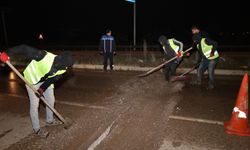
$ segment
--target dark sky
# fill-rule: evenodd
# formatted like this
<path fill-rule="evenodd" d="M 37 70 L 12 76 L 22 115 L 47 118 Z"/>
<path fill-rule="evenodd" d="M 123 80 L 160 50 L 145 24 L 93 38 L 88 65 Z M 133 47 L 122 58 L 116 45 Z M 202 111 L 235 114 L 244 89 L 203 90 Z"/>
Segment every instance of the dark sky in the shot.
<path fill-rule="evenodd" d="M 21 1 L 1 0 L 0 7 L 9 9 L 5 14 L 5 18 L 7 29 L 9 43 L 13 44 L 20 43 L 31 43 L 37 41 L 38 33 L 43 33 L 46 42 L 54 44 L 98 44 L 100 36 L 104 33 L 106 28 L 111 28 L 116 38 L 118 44 L 131 44 L 133 40 L 133 4 L 123 0 L 107 0 L 55 1 L 39 1 L 35 0 L 31 3 Z M 210 33 L 212 38 L 224 44 L 239 44 L 250 45 L 249 39 L 250 33 L 250 27 L 249 18 L 250 20 L 249 6 L 246 1 L 218 1 L 206 0 L 195 1 L 189 0 L 184 2 L 184 0 L 137 0 L 137 39 L 138 43 L 142 43 L 142 39 L 146 39 L 148 43 L 157 44 L 157 39 L 162 33 L 169 37 L 174 37 L 182 41 L 186 44 L 190 43 L 191 37 L 190 29 L 192 25 L 196 25 Z M 0 27 L 0 31 L 1 44 L 3 44 L 3 25 L 1 19 Z"/>

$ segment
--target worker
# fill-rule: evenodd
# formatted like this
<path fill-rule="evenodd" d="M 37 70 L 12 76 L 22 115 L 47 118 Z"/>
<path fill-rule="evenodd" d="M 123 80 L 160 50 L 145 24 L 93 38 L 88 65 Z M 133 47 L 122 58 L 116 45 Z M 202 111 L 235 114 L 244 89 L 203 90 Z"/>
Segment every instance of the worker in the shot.
<path fill-rule="evenodd" d="M 209 38 L 209 34 L 205 31 L 200 29 L 200 28 L 196 26 L 192 26 L 191 29 L 191 31 L 192 35 L 196 34 L 200 34 L 202 38 Z M 200 57 L 197 49 L 197 44 L 193 42 L 192 45 L 192 47 L 193 51 L 191 53 L 195 52 L 195 58 L 196 60 L 194 66 L 196 66 L 197 69 L 199 66 L 200 65 L 196 62 L 200 62 L 200 60 L 198 60 L 202 57 Z"/>
<path fill-rule="evenodd" d="M 173 81 L 174 78 L 172 77 L 175 75 L 176 71 L 176 69 L 182 60 L 183 54 L 183 43 L 173 38 L 167 39 L 167 37 L 163 35 L 161 36 L 160 36 L 158 40 L 159 42 L 162 46 L 164 51 L 164 55 L 166 60 L 170 60 L 172 58 L 177 56 L 177 59 L 174 60 L 165 65 L 165 71 L 164 69 L 165 76 L 165 80 L 168 81 Z"/>
<path fill-rule="evenodd" d="M 113 61 L 113 55 L 116 55 L 116 51 L 115 53 L 116 47 L 115 40 L 113 36 L 112 35 L 112 31 L 109 29 L 107 29 L 106 32 L 106 34 L 101 37 L 100 41 L 99 50 L 102 52 L 100 52 L 103 56 L 104 60 L 103 62 L 104 68 L 103 66 L 104 71 L 107 71 L 108 60 L 109 61 L 110 69 L 111 70 L 115 69 L 114 68 Z"/>
<path fill-rule="evenodd" d="M 218 61 L 219 55 L 217 49 L 218 45 L 216 41 L 214 41 L 209 38 L 202 38 L 201 34 L 197 33 L 198 34 L 194 34 L 192 38 L 195 43 L 197 44 L 197 48 L 200 59 L 198 59 L 200 64 L 197 71 L 197 79 L 192 84 L 201 85 L 202 79 L 202 77 L 205 71 L 208 70 L 209 81 L 208 84 L 207 89 L 209 90 L 214 88 L 214 72 L 216 65 Z"/>
<path fill-rule="evenodd" d="M 36 48 L 26 45 L 20 45 L 9 49 L 8 50 L 0 54 L 1 61 L 5 63 L 6 61 L 10 60 L 10 57 L 17 56 L 24 56 L 29 62 L 28 66 L 23 70 L 24 77 L 27 81 L 29 83 L 34 86 L 40 94 L 40 96 L 44 96 L 44 97 L 49 105 L 54 108 L 55 99 L 54 94 L 54 88 L 53 83 L 59 80 L 69 67 L 73 66 L 73 60 L 69 52 L 63 52 L 62 54 L 58 55 L 48 52 L 44 50 L 39 50 Z M 38 110 L 39 104 L 39 96 L 35 94 L 35 93 L 30 87 L 26 85 L 27 90 L 30 102 L 30 115 L 33 129 L 35 134 L 40 137 L 45 138 L 49 135 L 49 132 L 41 128 L 39 120 Z M 46 106 L 46 124 L 49 126 L 63 124 L 59 121 L 54 119 L 53 112 Z"/>

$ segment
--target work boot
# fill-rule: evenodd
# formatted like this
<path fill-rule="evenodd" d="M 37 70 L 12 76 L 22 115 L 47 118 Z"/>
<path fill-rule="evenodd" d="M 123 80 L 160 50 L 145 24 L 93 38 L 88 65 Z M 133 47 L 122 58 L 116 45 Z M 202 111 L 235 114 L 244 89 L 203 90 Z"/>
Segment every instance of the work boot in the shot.
<path fill-rule="evenodd" d="M 49 132 L 48 132 L 45 130 L 41 128 L 39 130 L 35 131 L 35 134 L 39 137 L 43 138 L 47 138 L 49 136 Z"/>
<path fill-rule="evenodd" d="M 110 68 L 111 71 L 115 70 L 114 69 L 114 65 L 111 65 Z"/>
<path fill-rule="evenodd" d="M 54 119 L 53 121 L 49 123 L 47 121 L 46 126 L 55 126 L 63 124 L 61 121 L 57 120 Z"/>

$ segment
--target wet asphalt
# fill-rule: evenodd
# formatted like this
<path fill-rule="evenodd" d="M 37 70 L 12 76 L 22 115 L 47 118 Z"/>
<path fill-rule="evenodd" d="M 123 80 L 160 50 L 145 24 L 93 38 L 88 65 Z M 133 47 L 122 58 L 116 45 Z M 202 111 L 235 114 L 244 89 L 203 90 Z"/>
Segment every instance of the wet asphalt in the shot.
<path fill-rule="evenodd" d="M 196 118 L 221 122 L 225 121 L 229 121 L 234 104 L 237 97 L 241 82 L 243 76 L 216 76 L 216 85 L 214 90 L 206 90 L 206 77 L 202 86 L 196 86 L 189 84 L 189 81 L 185 81 L 181 90 L 177 92 L 168 92 L 173 87 L 166 84 L 167 88 L 163 87 L 157 90 L 157 85 L 161 86 L 165 86 L 164 80 L 153 77 L 149 79 L 136 79 L 137 72 L 107 72 L 88 70 L 74 70 L 71 74 L 67 75 L 61 82 L 56 85 L 55 93 L 57 102 L 56 107 L 59 111 L 77 121 L 82 119 L 82 117 L 87 117 L 86 122 L 80 125 L 89 129 L 85 134 L 74 135 L 65 147 L 58 147 L 58 149 L 64 149 L 69 148 L 76 149 L 80 147 L 85 149 L 117 118 L 119 113 L 125 114 L 116 124 L 115 129 L 109 137 L 96 148 L 99 149 L 192 149 L 250 149 L 250 137 L 242 137 L 225 134 L 223 125 L 218 125 L 206 123 L 196 122 Z M 0 123 L 2 127 L 0 130 L 0 150 L 5 148 L 16 149 L 15 144 L 21 141 L 21 144 L 26 146 L 32 143 L 32 138 L 22 144 L 22 139 L 32 133 L 32 129 L 29 120 L 29 104 L 26 91 L 22 81 L 12 72 L 0 72 Z M 186 118 L 191 118 L 195 121 L 188 121 L 180 119 L 175 119 L 167 118 L 170 116 L 180 116 Z M 96 121 L 94 117 L 86 114 L 95 115 L 103 118 Z M 44 119 L 44 109 L 41 107 L 41 118 Z M 155 77 L 162 77 L 162 73 L 158 72 Z M 139 88 L 145 90 L 134 93 Z M 127 82 L 131 82 L 132 79 L 133 83 L 123 86 Z M 171 97 L 179 100 L 171 101 Z M 166 107 L 163 105 L 171 105 L 171 107 Z M 128 112 L 122 112 L 128 108 Z M 40 141 L 42 147 L 44 141 Z M 139 81 L 141 84 L 134 84 Z M 165 117 L 164 113 L 168 113 Z M 60 130 L 56 132 L 64 132 Z"/>

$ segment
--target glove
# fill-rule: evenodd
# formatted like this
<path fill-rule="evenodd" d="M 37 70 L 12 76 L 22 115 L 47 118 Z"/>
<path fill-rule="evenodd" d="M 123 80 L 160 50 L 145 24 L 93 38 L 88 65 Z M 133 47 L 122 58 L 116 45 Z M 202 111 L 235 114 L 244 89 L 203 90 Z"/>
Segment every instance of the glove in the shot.
<path fill-rule="evenodd" d="M 40 87 L 37 91 L 39 92 L 40 96 L 42 96 L 44 92 L 45 91 L 41 88 Z"/>
<path fill-rule="evenodd" d="M 214 55 L 214 53 L 210 53 L 210 57 L 213 57 Z"/>
<path fill-rule="evenodd" d="M 180 58 L 183 56 L 183 52 L 179 51 L 178 52 L 177 57 Z"/>
<path fill-rule="evenodd" d="M 0 57 L 1 61 L 5 63 L 10 59 L 8 55 L 6 54 L 8 53 L 2 52 L 4 53 L 0 53 Z"/>

